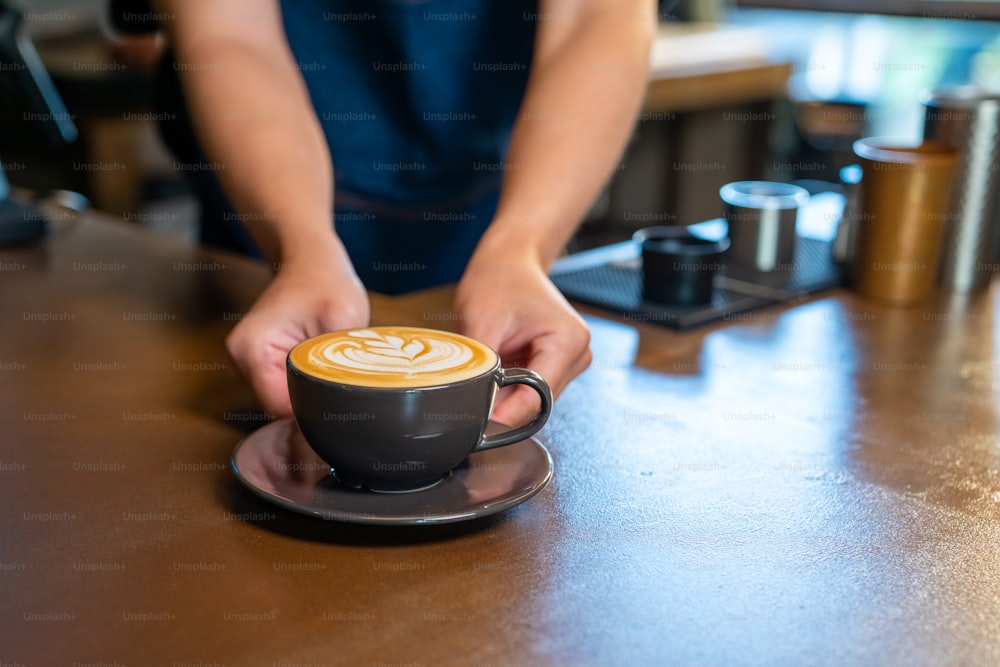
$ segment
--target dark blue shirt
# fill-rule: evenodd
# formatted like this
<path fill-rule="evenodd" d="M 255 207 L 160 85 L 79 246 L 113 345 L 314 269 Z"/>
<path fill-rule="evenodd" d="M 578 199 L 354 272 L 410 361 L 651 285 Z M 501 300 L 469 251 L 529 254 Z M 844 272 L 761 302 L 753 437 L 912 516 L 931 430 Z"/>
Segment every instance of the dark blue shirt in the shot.
<path fill-rule="evenodd" d="M 396 293 L 457 281 L 495 211 L 505 151 L 524 94 L 531 60 L 537 15 L 536 0 L 282 0 L 286 33 L 329 145 L 335 173 L 336 226 L 359 275 L 369 290 Z"/>
<path fill-rule="evenodd" d="M 495 211 L 507 145 L 527 84 L 538 17 L 537 0 L 282 0 L 281 7 L 287 38 L 328 143 L 335 172 L 335 225 L 360 278 L 370 290 L 399 293 L 457 281 Z M 190 170 L 203 205 L 202 242 L 253 252 L 253 243 L 232 212 L 211 170 Z M 163 124 L 166 141 L 189 163 L 204 160 L 191 135 L 185 113 L 180 122 Z M 180 94 L 175 72 L 167 71 L 160 84 L 159 107 L 172 111 Z"/>
<path fill-rule="evenodd" d="M 338 190 L 386 204 L 439 206 L 459 201 L 497 182 L 508 139 L 522 100 L 531 61 L 538 2 L 523 0 L 282 0 L 286 33 L 331 149 Z"/>

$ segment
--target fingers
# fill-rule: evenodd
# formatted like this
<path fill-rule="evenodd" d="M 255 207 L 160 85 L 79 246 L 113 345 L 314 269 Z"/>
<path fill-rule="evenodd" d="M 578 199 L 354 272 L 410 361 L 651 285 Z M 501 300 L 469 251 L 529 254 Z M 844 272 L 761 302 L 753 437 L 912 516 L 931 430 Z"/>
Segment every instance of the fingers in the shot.
<path fill-rule="evenodd" d="M 272 356 L 250 373 L 250 384 L 262 407 L 268 414 L 279 418 L 292 416 L 292 412 L 288 389 L 284 354 L 280 358 L 280 364 L 277 360 L 277 356 Z"/>
<path fill-rule="evenodd" d="M 529 347 L 530 352 L 527 362 L 527 366 L 542 375 L 549 384 L 554 396 L 558 396 L 569 382 L 589 366 L 591 358 L 589 329 L 580 321 L 578 326 L 566 327 L 545 334 L 534 340 Z"/>
<path fill-rule="evenodd" d="M 589 365 L 591 358 L 589 347 L 590 335 L 587 325 L 543 273 L 490 273 L 482 274 L 467 274 L 459 286 L 455 306 L 461 332 L 494 348 L 501 356 L 505 367 L 524 367 L 539 373 L 549 384 L 554 397 L 558 397 L 566 386 Z M 518 425 L 529 420 L 539 411 L 540 399 L 534 391 L 525 387 L 501 390 L 493 414 L 495 420 L 511 425 Z"/>
<path fill-rule="evenodd" d="M 287 351 L 258 340 L 255 345 L 255 338 L 249 338 L 241 331 L 235 330 L 226 341 L 229 355 L 240 376 L 249 383 L 263 410 L 269 415 L 280 417 L 292 416 L 288 392 L 285 365 L 285 357 Z"/>
<path fill-rule="evenodd" d="M 534 391 L 525 387 L 516 387 L 513 391 L 499 398 L 492 415 L 490 419 L 509 426 L 519 426 L 525 424 L 538 413 L 540 406 L 540 399 Z"/>
<path fill-rule="evenodd" d="M 547 382 L 552 390 L 554 398 L 559 396 L 572 379 L 584 371 L 590 363 L 589 332 L 585 327 L 550 333 L 532 342 L 529 348 L 531 352 L 524 366 L 538 372 Z M 535 391 L 526 387 L 518 387 L 513 391 L 499 399 L 493 414 L 494 420 L 511 425 L 519 425 L 531 419 L 540 410 L 540 399 Z"/>
<path fill-rule="evenodd" d="M 458 332 L 488 346 L 500 354 L 503 361 L 508 362 L 504 365 L 509 365 L 510 359 L 504 354 L 504 345 L 506 332 L 494 322 L 477 317 L 467 319 L 463 317 L 459 319 Z"/>
<path fill-rule="evenodd" d="M 350 276 L 305 276 L 300 273 L 289 272 L 276 277 L 254 305 L 248 316 L 233 329 L 226 341 L 226 347 L 237 374 L 249 383 L 261 406 L 269 415 L 280 417 L 292 416 L 285 365 L 288 352 L 293 346 L 305 339 L 331 330 L 366 326 L 370 315 L 368 300 L 360 281 Z"/>

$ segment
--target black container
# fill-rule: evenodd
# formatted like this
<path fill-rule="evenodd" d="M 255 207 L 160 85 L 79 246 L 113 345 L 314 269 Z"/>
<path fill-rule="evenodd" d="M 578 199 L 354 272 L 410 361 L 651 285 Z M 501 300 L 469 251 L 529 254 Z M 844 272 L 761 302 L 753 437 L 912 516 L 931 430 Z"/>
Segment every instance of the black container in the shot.
<path fill-rule="evenodd" d="M 633 239 L 641 244 L 643 273 L 643 300 L 651 302 L 683 306 L 696 306 L 711 302 L 715 275 L 722 267 L 722 258 L 730 243 L 728 238 L 716 240 L 703 238 L 694 234 L 686 227 L 662 227 L 643 228 L 633 235 Z"/>

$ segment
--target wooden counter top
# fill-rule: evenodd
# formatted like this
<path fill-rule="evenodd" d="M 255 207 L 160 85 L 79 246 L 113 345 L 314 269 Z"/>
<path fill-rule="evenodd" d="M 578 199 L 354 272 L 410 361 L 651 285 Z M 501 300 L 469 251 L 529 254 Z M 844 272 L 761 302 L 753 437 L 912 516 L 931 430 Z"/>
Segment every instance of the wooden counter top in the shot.
<path fill-rule="evenodd" d="M 657 118 L 657 114 L 686 112 L 731 106 L 786 97 L 788 80 L 792 72 L 792 64 L 783 62 L 774 62 L 769 58 L 765 32 L 755 28 L 708 24 L 667 24 L 661 24 L 651 52 L 649 85 L 643 111 L 646 118 Z"/>
<path fill-rule="evenodd" d="M 594 363 L 562 396 L 541 438 L 556 462 L 553 482 L 529 502 L 493 518 L 444 526 L 389 528 L 335 524 L 288 512 L 250 495 L 227 466 L 234 445 L 260 422 L 248 389 L 228 373 L 222 339 L 267 281 L 265 267 L 225 254 L 198 250 L 136 229 L 91 218 L 66 226 L 42 246 L 0 250 L 0 661 L 4 665 L 252 666 L 325 665 L 988 665 L 1000 662 L 1000 457 L 998 451 L 997 291 L 910 310 L 885 310 L 837 290 L 800 306 L 748 313 L 711 328 L 684 334 L 591 311 Z M 394 298 L 372 297 L 378 323 L 447 321 L 449 289 Z"/>

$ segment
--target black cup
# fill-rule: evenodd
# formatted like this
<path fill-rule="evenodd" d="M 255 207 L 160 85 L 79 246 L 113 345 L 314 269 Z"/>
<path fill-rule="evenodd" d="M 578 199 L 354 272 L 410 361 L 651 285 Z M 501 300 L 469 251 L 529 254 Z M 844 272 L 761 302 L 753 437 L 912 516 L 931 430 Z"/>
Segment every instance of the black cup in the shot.
<path fill-rule="evenodd" d="M 642 229 L 633 234 L 633 239 L 642 245 L 643 297 L 644 301 L 680 306 L 690 306 L 703 305 L 711 302 L 714 276 L 721 266 L 721 258 L 730 245 L 728 237 L 717 240 L 703 238 L 694 234 L 686 227 L 674 227 L 661 226 Z"/>
<path fill-rule="evenodd" d="M 341 383 L 320 378 L 297 367 L 289 354 L 286 364 L 289 393 L 296 421 L 307 443 L 333 470 L 338 480 L 350 486 L 383 492 L 403 492 L 423 489 L 440 481 L 471 453 L 515 443 L 530 437 L 542 428 L 550 413 L 552 402 L 551 392 L 544 379 L 534 371 L 518 368 L 501 368 L 498 355 L 491 369 L 466 379 L 430 386 L 403 388 L 372 387 Z M 486 433 L 497 391 L 504 386 L 524 384 L 537 392 L 541 400 L 541 410 L 528 424 L 493 434 Z"/>

